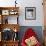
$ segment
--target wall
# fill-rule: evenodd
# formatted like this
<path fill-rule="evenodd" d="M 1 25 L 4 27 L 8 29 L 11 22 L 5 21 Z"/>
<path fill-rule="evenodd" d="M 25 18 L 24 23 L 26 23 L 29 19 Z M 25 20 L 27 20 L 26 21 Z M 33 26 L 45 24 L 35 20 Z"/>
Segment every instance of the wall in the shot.
<path fill-rule="evenodd" d="M 43 24 L 43 12 L 42 8 L 43 8 L 42 4 L 42 0 L 36 0 L 38 1 L 34 0 L 33 1 L 31 0 L 27 1 L 27 0 L 24 1 L 22 0 L 18 2 L 20 2 L 19 6 L 20 5 L 21 5 L 20 8 L 21 6 L 20 11 L 20 18 L 19 19 L 20 23 L 18 24 L 21 24 L 23 26 L 42 26 Z M 36 20 L 25 20 L 25 7 L 36 7 Z M 21 21 L 20 19 L 21 17 Z"/>
<path fill-rule="evenodd" d="M 17 7 L 18 5 L 20 9 L 19 10 L 19 16 L 20 14 L 19 18 L 19 22 L 20 26 L 43 26 L 43 11 L 42 0 L 36 0 L 38 1 L 35 0 L 31 1 L 33 0 L 26 1 L 28 0 L 17 0 L 17 4 L 18 2 Z M 25 7 L 36 7 L 36 20 L 25 20 Z M 0 0 L 0 6 L 4 7 L 5 5 L 5 7 L 8 6 L 15 6 L 15 5 L 14 1 L 16 0 L 9 0 L 10 1 L 6 0 Z M 22 23 L 23 23 L 23 24 L 22 25 Z"/>

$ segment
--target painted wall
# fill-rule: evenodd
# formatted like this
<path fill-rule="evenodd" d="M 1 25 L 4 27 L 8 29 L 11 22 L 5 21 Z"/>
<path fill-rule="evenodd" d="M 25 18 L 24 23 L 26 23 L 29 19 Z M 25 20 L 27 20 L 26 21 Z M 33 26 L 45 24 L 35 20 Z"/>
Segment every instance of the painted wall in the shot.
<path fill-rule="evenodd" d="M 20 2 L 19 6 L 20 4 L 21 6 L 20 5 L 21 9 L 20 7 L 20 13 L 19 24 L 21 24 L 23 26 L 42 26 L 43 24 L 43 9 L 42 11 L 43 7 L 42 4 L 42 0 L 36 0 L 38 1 L 34 0 L 33 1 L 31 0 L 27 1 L 27 0 L 22 1 L 24 0 L 22 0 L 18 2 Z M 25 7 L 36 7 L 36 20 L 25 20 Z M 21 21 L 20 19 L 21 17 Z"/>
<path fill-rule="evenodd" d="M 19 6 L 19 16 L 20 14 L 19 18 L 19 22 L 20 26 L 43 26 L 43 9 L 42 2 L 44 1 L 40 0 L 35 1 L 37 0 L 35 0 L 31 1 L 33 0 L 26 1 L 28 0 L 17 0 L 17 4 L 18 2 L 17 6 Z M 36 7 L 36 20 L 25 20 L 25 7 Z M 12 6 L 16 6 L 15 5 L 14 1 L 16 0 L 0 0 L 0 6 L 5 7 L 3 6 L 7 7 L 8 5 L 8 7 Z M 9 20 L 10 20 L 10 19 L 9 18 Z M 14 21 L 15 23 L 15 20 Z"/>

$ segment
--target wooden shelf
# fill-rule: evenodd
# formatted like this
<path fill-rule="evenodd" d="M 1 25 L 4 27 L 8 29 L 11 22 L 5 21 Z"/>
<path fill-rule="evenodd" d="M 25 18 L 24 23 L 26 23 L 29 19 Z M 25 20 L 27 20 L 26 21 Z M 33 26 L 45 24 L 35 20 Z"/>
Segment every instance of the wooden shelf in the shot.
<path fill-rule="evenodd" d="M 6 40 L 6 41 L 4 39 L 2 39 L 3 37 L 2 37 L 2 34 L 4 29 L 12 29 L 10 31 L 14 31 L 14 33 L 12 35 L 14 34 L 15 35 L 15 33 L 18 33 L 19 29 L 20 29 L 20 27 L 18 23 L 18 16 L 19 16 L 19 7 L 0 7 L 0 17 L 1 19 L 0 20 L 1 20 L 1 24 L 0 23 L 1 41 L 0 41 L 0 46 L 18 46 L 18 43 L 19 42 L 18 39 L 17 39 L 17 41 L 16 41 L 16 38 L 14 42 L 13 40 L 15 36 L 13 37 L 13 39 L 11 39 L 9 41 Z M 17 24 L 8 24 L 8 18 L 6 17 L 13 16 L 16 17 L 17 16 L 16 20 L 17 19 Z M 17 34 L 16 35 L 17 38 L 18 38 Z M 5 19 L 5 18 L 7 18 Z M 4 35 L 4 34 L 3 34 Z M 7 34 L 8 35 L 8 34 Z M 11 37 L 12 38 L 12 37 Z"/>
<path fill-rule="evenodd" d="M 15 42 L 19 42 L 19 40 L 14 40 L 16 41 L 9 40 L 11 41 L 3 41 L 4 42 L 6 43 L 11 42 L 9 43 Z M 1 41 L 1 42 L 2 42 L 2 41 Z"/>
<path fill-rule="evenodd" d="M 3 41 L 0 42 L 1 44 L 0 45 L 7 46 L 18 46 L 18 41 L 7 41 L 3 42 L 5 41 L 1 42 Z"/>
<path fill-rule="evenodd" d="M 19 8 L 20 7 L 0 7 L 0 10 L 17 10 L 18 12 Z"/>
<path fill-rule="evenodd" d="M 13 30 L 13 32 L 15 28 L 18 32 L 20 28 L 20 27 L 17 23 L 16 25 L 14 24 L 0 24 L 1 31 L 6 28 L 9 28 Z"/>

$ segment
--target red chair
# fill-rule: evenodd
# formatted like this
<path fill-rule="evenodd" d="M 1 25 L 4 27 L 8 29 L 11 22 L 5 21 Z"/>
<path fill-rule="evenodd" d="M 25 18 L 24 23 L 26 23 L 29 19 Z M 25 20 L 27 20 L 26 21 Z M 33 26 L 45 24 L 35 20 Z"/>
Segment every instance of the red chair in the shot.
<path fill-rule="evenodd" d="M 30 29 L 27 29 L 25 33 L 23 38 L 22 39 L 21 46 L 27 46 L 25 42 L 25 40 L 33 36 L 37 39 L 37 36 L 35 32 L 34 32 L 32 28 L 28 28 Z M 34 46 L 41 46 L 40 42 L 37 40 L 38 41 L 36 45 Z"/>

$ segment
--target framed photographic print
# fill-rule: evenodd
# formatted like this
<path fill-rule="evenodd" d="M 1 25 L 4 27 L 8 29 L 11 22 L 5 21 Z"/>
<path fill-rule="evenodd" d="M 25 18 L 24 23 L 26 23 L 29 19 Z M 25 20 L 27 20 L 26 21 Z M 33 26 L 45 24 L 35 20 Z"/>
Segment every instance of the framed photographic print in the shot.
<path fill-rule="evenodd" d="M 25 19 L 28 20 L 35 20 L 36 18 L 36 8 L 34 7 L 25 7 Z"/>
<path fill-rule="evenodd" d="M 9 15 L 9 10 L 2 10 L 2 15 Z"/>

